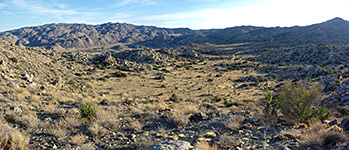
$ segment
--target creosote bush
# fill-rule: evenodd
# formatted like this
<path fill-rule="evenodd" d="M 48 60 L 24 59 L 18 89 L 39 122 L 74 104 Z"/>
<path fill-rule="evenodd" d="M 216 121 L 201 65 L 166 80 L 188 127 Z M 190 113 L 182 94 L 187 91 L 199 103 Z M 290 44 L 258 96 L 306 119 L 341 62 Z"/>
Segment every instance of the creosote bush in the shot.
<path fill-rule="evenodd" d="M 84 117 L 85 117 L 89 119 L 95 119 L 97 115 L 98 107 L 96 103 L 90 102 L 84 102 L 79 105 L 79 110 L 83 118 Z"/>
<path fill-rule="evenodd" d="M 307 86 L 301 81 L 294 83 L 290 81 L 287 81 L 281 88 L 279 92 L 278 93 L 277 99 L 278 103 L 278 107 L 285 117 L 289 120 L 294 120 L 298 122 L 302 122 L 304 123 L 313 117 L 314 117 L 314 103 L 320 100 L 322 96 L 321 89 L 323 88 L 318 84 L 320 83 L 314 83 L 310 84 Z"/>

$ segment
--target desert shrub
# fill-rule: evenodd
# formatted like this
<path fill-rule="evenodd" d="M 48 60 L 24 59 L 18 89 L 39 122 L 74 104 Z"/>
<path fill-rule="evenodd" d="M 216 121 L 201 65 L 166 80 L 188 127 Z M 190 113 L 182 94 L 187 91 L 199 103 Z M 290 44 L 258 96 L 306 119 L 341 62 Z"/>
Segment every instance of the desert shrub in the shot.
<path fill-rule="evenodd" d="M 162 74 L 159 75 L 153 79 L 160 80 L 165 80 L 165 76 Z"/>
<path fill-rule="evenodd" d="M 178 101 L 179 99 L 177 95 L 173 93 L 169 99 L 169 101 Z"/>
<path fill-rule="evenodd" d="M 146 98 L 146 103 L 152 103 L 156 101 L 154 99 Z"/>
<path fill-rule="evenodd" d="M 82 116 L 87 118 L 90 119 L 95 119 L 97 115 L 98 107 L 96 103 L 90 102 L 84 102 L 79 105 L 79 110 Z"/>
<path fill-rule="evenodd" d="M 97 122 L 102 126 L 107 129 L 111 130 L 115 130 L 120 128 L 120 123 L 121 125 L 120 119 L 118 117 L 117 111 L 114 109 L 107 109 L 105 110 L 103 109 L 97 112 L 97 118 L 98 118 Z"/>
<path fill-rule="evenodd" d="M 231 115 L 233 116 L 229 116 L 229 118 L 225 120 L 224 124 L 226 128 L 233 130 L 237 130 L 243 122 L 244 119 L 243 116 L 235 115 Z"/>
<path fill-rule="evenodd" d="M 241 144 L 242 141 L 237 137 L 226 135 L 228 134 L 224 134 L 220 136 L 218 143 L 220 147 L 224 148 L 235 147 Z"/>
<path fill-rule="evenodd" d="M 56 120 L 51 124 L 48 126 L 47 132 L 52 135 L 56 137 L 61 139 L 65 139 L 67 136 L 69 131 L 66 127 L 67 125 L 65 121 L 61 119 L 60 120 Z"/>
<path fill-rule="evenodd" d="M 339 106 L 338 105 L 335 109 L 339 112 L 344 116 L 345 116 L 349 115 L 349 110 L 346 109 L 346 108 Z"/>
<path fill-rule="evenodd" d="M 119 71 L 118 71 L 114 73 L 114 77 L 127 77 L 127 74 Z"/>
<path fill-rule="evenodd" d="M 318 119 L 322 121 L 326 120 L 327 119 L 332 115 L 331 110 L 327 108 L 327 105 L 322 105 L 324 106 L 320 106 L 314 109 L 314 116 Z"/>
<path fill-rule="evenodd" d="M 35 115 L 37 114 L 26 114 L 19 118 L 20 122 L 26 127 L 28 128 L 37 129 L 40 122 L 40 118 L 39 120 L 37 116 Z"/>
<path fill-rule="evenodd" d="M 310 124 L 310 126 L 311 127 L 303 131 L 300 135 L 300 143 L 304 146 L 308 147 L 323 146 L 330 146 L 334 145 L 338 143 L 344 142 L 348 140 L 345 134 L 341 133 L 341 132 L 336 130 L 332 130 L 326 129 L 324 125 L 323 126 L 320 122 L 317 122 Z"/>
<path fill-rule="evenodd" d="M 174 113 L 173 111 L 169 117 L 169 121 L 173 126 L 178 127 L 184 127 L 188 125 L 189 123 L 189 117 L 182 112 L 180 111 L 174 111 Z"/>
<path fill-rule="evenodd" d="M 107 130 L 98 124 L 99 123 L 94 122 L 90 124 L 87 129 L 87 132 L 89 136 L 99 136 L 105 133 L 106 131 Z"/>
<path fill-rule="evenodd" d="M 13 113 L 8 113 L 10 114 L 6 114 L 4 117 L 4 118 L 7 122 L 12 123 L 16 122 L 18 119 L 18 117 Z"/>
<path fill-rule="evenodd" d="M 212 102 L 219 102 L 223 99 L 217 95 L 218 96 L 214 96 L 211 101 Z"/>
<path fill-rule="evenodd" d="M 80 133 L 78 134 L 77 134 L 71 137 L 71 143 L 76 144 L 74 145 L 79 145 L 83 144 L 86 140 L 87 138 L 85 137 L 87 136 L 81 133 Z"/>
<path fill-rule="evenodd" d="M 314 116 L 313 107 L 315 106 L 313 106 L 315 102 L 321 99 L 322 95 L 321 90 L 321 86 L 317 83 L 310 84 L 307 86 L 302 82 L 301 81 L 294 83 L 290 81 L 287 81 L 281 88 L 279 92 L 278 91 L 277 101 L 278 105 L 277 105 L 280 110 L 287 119 L 294 120 L 298 122 L 305 122 L 307 121 Z"/>
<path fill-rule="evenodd" d="M 29 138 L 28 138 L 20 132 L 17 130 L 7 125 L 0 125 L 0 149 L 11 150 L 22 150 L 27 149 L 27 145 L 29 144 Z"/>

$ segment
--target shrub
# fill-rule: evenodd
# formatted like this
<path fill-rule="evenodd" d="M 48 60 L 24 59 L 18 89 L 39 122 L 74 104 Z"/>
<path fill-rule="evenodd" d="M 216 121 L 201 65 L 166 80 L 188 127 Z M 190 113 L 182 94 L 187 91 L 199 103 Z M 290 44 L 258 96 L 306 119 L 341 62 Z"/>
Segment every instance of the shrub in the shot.
<path fill-rule="evenodd" d="M 218 96 L 214 96 L 211 101 L 211 102 L 215 103 L 213 102 L 219 102 L 223 99 L 222 98 Z"/>
<path fill-rule="evenodd" d="M 21 133 L 17 130 L 7 125 L 0 125 L 0 149 L 11 150 L 22 150 L 27 149 L 27 146 L 29 142 L 29 138 L 28 138 Z"/>
<path fill-rule="evenodd" d="M 341 133 L 340 131 L 325 129 L 325 128 L 321 123 L 317 122 L 312 124 L 311 124 L 310 128 L 307 129 L 301 133 L 300 138 L 300 143 L 304 146 L 308 147 L 323 146 L 332 146 L 338 144 L 336 143 L 340 143 L 344 142 L 348 140 L 345 134 Z"/>
<path fill-rule="evenodd" d="M 81 112 L 82 117 L 85 117 L 89 119 L 95 119 L 97 115 L 98 107 L 96 103 L 90 102 L 82 102 L 84 103 L 80 104 L 79 108 L 80 114 Z"/>
<path fill-rule="evenodd" d="M 281 85 L 281 89 L 278 93 L 278 97 L 277 98 L 278 102 L 278 106 L 283 114 L 287 119 L 293 120 L 304 123 L 314 116 L 313 110 L 313 106 L 315 102 L 321 99 L 322 95 L 321 90 L 321 86 L 317 83 L 310 84 L 309 86 L 306 86 L 303 82 L 299 81 L 300 82 L 292 83 L 291 81 L 287 81 L 282 87 Z"/>
<path fill-rule="evenodd" d="M 232 130 L 236 130 L 239 129 L 240 125 L 242 124 L 244 119 L 243 116 L 235 115 L 231 115 L 233 116 L 229 116 L 229 118 L 225 120 L 225 124 L 224 122 L 225 127 Z"/>
<path fill-rule="evenodd" d="M 344 116 L 345 116 L 349 115 L 349 111 L 345 108 L 340 106 L 337 106 L 335 109 Z"/>
<path fill-rule="evenodd" d="M 146 103 L 154 103 L 156 101 L 154 99 L 150 99 L 149 97 L 147 98 L 146 99 Z"/>
<path fill-rule="evenodd" d="M 314 115 L 315 117 L 322 121 L 323 121 L 329 118 L 332 114 L 330 110 L 330 109 L 327 108 L 327 105 L 322 105 L 324 106 L 321 106 L 317 108 L 315 108 Z"/>
<path fill-rule="evenodd" d="M 120 71 L 116 71 L 118 72 L 113 73 L 114 77 L 127 77 L 127 74 Z"/>

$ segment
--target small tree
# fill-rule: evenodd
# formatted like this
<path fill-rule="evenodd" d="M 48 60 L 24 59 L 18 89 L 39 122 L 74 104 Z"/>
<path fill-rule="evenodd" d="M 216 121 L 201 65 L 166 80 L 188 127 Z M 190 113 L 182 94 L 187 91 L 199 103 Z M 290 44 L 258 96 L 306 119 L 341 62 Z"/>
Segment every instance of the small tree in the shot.
<path fill-rule="evenodd" d="M 281 88 L 281 89 L 278 93 L 277 99 L 278 101 L 278 107 L 286 118 L 295 120 L 299 122 L 305 122 L 310 119 L 313 115 L 313 109 L 314 103 L 322 98 L 322 94 L 321 91 L 322 87 L 318 83 L 306 84 L 309 86 L 307 86 L 301 81 L 294 83 L 290 81 L 287 81 Z"/>

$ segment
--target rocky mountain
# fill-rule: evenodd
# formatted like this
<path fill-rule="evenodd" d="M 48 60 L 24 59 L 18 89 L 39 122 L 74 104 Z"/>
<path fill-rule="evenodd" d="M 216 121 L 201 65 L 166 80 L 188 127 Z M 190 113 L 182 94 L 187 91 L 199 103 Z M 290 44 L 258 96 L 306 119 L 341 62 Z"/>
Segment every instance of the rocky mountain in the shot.
<path fill-rule="evenodd" d="M 58 50 L 105 49 L 118 49 L 126 45 L 130 47 L 138 47 L 142 46 L 153 47 L 169 47 L 186 45 L 190 45 L 194 43 L 200 44 L 204 43 L 225 44 L 248 42 L 269 42 L 290 44 L 314 42 L 328 42 L 340 40 L 349 41 L 349 22 L 340 18 L 335 18 L 325 22 L 308 26 L 282 27 L 270 27 L 272 28 L 249 26 L 241 26 L 222 29 L 200 30 L 193 30 L 186 28 L 168 29 L 170 28 L 160 28 L 152 26 L 139 26 L 123 23 L 109 23 L 98 25 L 74 24 L 49 24 L 41 26 L 27 27 L 0 33 L 2 39 L 16 44 L 20 44 L 31 47 L 42 46 L 48 49 Z"/>
<path fill-rule="evenodd" d="M 204 30 L 199 30 L 201 31 L 194 34 L 190 34 L 179 37 L 174 41 L 178 43 L 185 42 L 181 44 L 198 43 L 202 43 L 227 44 L 249 42 L 279 42 L 289 44 L 301 43 L 318 42 L 329 42 L 338 40 L 342 40 L 349 41 L 349 21 L 344 20 L 340 18 L 335 18 L 325 22 L 308 26 L 280 27 L 275 27 L 267 28 L 263 27 L 245 26 L 233 27 L 224 29 Z"/>
<path fill-rule="evenodd" d="M 144 41 L 156 41 L 167 40 L 172 37 L 184 34 L 192 33 L 191 29 L 171 29 L 161 28 L 150 26 L 138 26 L 130 24 L 122 23 L 109 23 L 98 25 L 74 24 L 67 24 L 62 23 L 58 24 L 47 24 L 42 26 L 28 27 L 22 28 L 15 30 L 0 33 L 0 36 L 5 40 L 16 44 L 20 44 L 31 47 L 42 46 L 48 49 L 60 50 L 65 49 L 81 49 L 86 48 L 101 47 L 110 45 L 114 44 L 123 43 L 127 44 Z"/>

